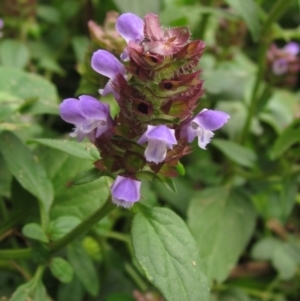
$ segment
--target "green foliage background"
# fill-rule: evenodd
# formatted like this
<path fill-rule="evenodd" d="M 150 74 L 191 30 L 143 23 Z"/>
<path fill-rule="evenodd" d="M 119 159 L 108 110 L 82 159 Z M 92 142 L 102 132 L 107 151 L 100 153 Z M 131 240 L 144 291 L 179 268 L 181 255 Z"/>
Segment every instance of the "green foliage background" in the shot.
<path fill-rule="evenodd" d="M 299 221 L 300 129 L 300 83 L 298 70 L 296 84 L 292 86 L 281 85 L 284 78 L 276 78 L 267 64 L 267 51 L 273 42 L 282 47 L 290 41 L 300 42 L 300 23 L 299 0 L 112 0 L 64 0 L 2 0 L 0 4 L 0 17 L 4 20 L 0 48 L 0 300 L 23 301 L 69 300 L 76 301 L 145 301 L 165 300 L 172 301 L 252 301 L 256 300 L 295 301 L 300 300 L 300 225 Z M 73 128 L 61 120 L 58 114 L 58 105 L 65 98 L 83 94 L 97 95 L 100 84 L 89 80 L 89 71 L 87 66 L 94 44 L 88 33 L 87 21 L 92 20 L 103 25 L 107 11 L 133 12 L 141 17 L 150 12 L 157 13 L 165 27 L 189 25 L 194 39 L 203 39 L 208 46 L 200 62 L 206 93 L 202 98 L 199 110 L 206 107 L 222 110 L 231 115 L 230 121 L 215 137 L 206 150 L 202 150 L 193 145 L 193 152 L 182 160 L 184 174 L 167 185 L 154 181 L 143 182 L 142 199 L 131 211 L 107 206 L 111 179 L 93 170 L 93 162 L 100 157 L 96 149 L 88 140 L 79 144 L 67 136 Z M 114 115 L 118 109 L 112 98 L 106 96 Z M 141 299 L 148 292 L 152 299 Z"/>

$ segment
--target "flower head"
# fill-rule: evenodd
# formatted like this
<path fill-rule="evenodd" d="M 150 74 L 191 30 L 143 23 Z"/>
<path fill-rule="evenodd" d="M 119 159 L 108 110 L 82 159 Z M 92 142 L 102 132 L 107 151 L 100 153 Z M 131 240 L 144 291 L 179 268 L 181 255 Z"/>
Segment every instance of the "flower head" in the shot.
<path fill-rule="evenodd" d="M 198 139 L 198 144 L 200 148 L 205 149 L 207 144 L 209 143 L 211 139 L 214 135 L 213 131 L 214 131 L 220 128 L 227 122 L 230 117 L 227 113 L 221 111 L 211 110 L 204 109 L 192 119 L 187 128 L 187 136 L 188 142 L 192 142 L 197 135 Z"/>
<path fill-rule="evenodd" d="M 91 65 L 94 70 L 100 74 L 109 78 L 110 79 L 104 88 L 105 89 L 100 89 L 99 91 L 101 95 L 106 95 L 112 92 L 117 99 L 118 97 L 112 86 L 112 82 L 116 77 L 119 73 L 120 74 L 125 77 L 126 71 L 126 70 L 124 66 L 114 55 L 109 52 L 105 50 L 99 50 L 95 52 L 94 53 L 91 60 Z"/>
<path fill-rule="evenodd" d="M 90 138 L 93 141 L 100 136 L 109 129 L 112 125 L 112 121 L 109 110 L 109 105 L 99 101 L 93 97 L 86 95 L 79 96 L 79 100 L 72 98 L 65 99 L 60 106 L 60 113 L 62 118 L 67 122 L 75 125 L 74 132 L 69 135 L 73 137 L 78 137 L 78 141 L 80 141 L 86 136 Z"/>
<path fill-rule="evenodd" d="M 117 176 L 117 177 L 111 187 L 112 198 L 112 202 L 117 205 L 125 208 L 129 208 L 132 207 L 135 202 L 139 201 L 140 197 L 140 190 L 141 182 L 130 178 L 121 176 Z"/>
<path fill-rule="evenodd" d="M 167 149 L 172 149 L 177 143 L 175 136 L 175 130 L 171 129 L 164 125 L 160 125 L 156 126 L 148 125 L 147 130 L 140 138 L 137 142 L 141 144 L 148 142 L 148 144 L 145 150 L 145 157 L 148 162 L 153 162 L 157 164 L 163 161 L 166 157 Z"/>

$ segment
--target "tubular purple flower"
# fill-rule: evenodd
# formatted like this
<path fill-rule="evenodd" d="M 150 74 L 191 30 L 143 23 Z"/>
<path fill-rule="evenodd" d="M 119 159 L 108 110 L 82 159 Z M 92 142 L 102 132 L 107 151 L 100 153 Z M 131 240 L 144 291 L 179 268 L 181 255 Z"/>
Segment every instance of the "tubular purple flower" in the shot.
<path fill-rule="evenodd" d="M 190 123 L 187 128 L 187 136 L 188 142 L 192 142 L 197 135 L 198 139 L 198 144 L 200 148 L 205 149 L 207 144 L 209 143 L 214 134 L 212 131 L 214 131 L 220 128 L 227 122 L 230 117 L 227 113 L 221 111 L 211 110 L 204 109 L 198 114 L 194 117 Z"/>
<path fill-rule="evenodd" d="M 116 29 L 118 32 L 125 40 L 128 44 L 131 41 L 137 43 L 141 42 L 144 38 L 144 22 L 141 18 L 134 14 L 130 13 L 123 13 L 117 20 L 116 25 Z"/>
<path fill-rule="evenodd" d="M 272 65 L 272 70 L 274 74 L 279 76 L 285 74 L 288 70 L 288 63 L 286 59 L 282 58 L 274 61 Z"/>
<path fill-rule="evenodd" d="M 139 201 L 140 197 L 140 192 L 141 182 L 133 179 L 121 176 L 117 176 L 117 177 L 111 187 L 112 198 L 112 202 L 118 206 L 125 207 L 123 208 L 128 208 L 132 207 L 135 202 Z"/>
<path fill-rule="evenodd" d="M 97 72 L 102 75 L 107 77 L 110 79 L 104 88 L 105 89 L 100 89 L 99 91 L 101 95 L 106 95 L 112 92 L 117 99 L 119 97 L 112 87 L 112 82 L 115 77 L 119 74 L 120 74 L 124 77 L 125 77 L 126 71 L 125 67 L 123 65 L 114 55 L 109 52 L 105 50 L 99 50 L 95 52 L 94 52 L 92 56 L 91 63 L 92 68 Z"/>
<path fill-rule="evenodd" d="M 77 137 L 79 142 L 86 136 L 93 141 L 100 136 L 109 129 L 112 125 L 112 119 L 110 115 L 109 105 L 99 101 L 93 97 L 86 95 L 81 95 L 78 100 L 74 98 L 70 98 L 66 99 L 61 103 L 60 108 L 60 114 L 63 120 L 67 122 L 75 125 L 75 130 L 69 135 L 72 137 Z"/>
<path fill-rule="evenodd" d="M 175 130 L 171 129 L 164 125 L 160 125 L 156 126 L 148 125 L 146 132 L 141 136 L 137 143 L 142 144 L 148 142 L 148 144 L 145 150 L 145 157 L 148 162 L 153 162 L 157 164 L 163 161 L 166 157 L 167 149 L 172 149 L 173 145 L 177 145 L 177 141 L 175 137 Z"/>
<path fill-rule="evenodd" d="M 137 43 L 141 42 L 144 38 L 144 22 L 141 18 L 134 14 L 130 13 L 123 13 L 117 20 L 116 25 L 116 29 L 120 35 L 124 38 L 127 43 L 127 44 L 132 41 L 133 42 Z M 121 59 L 125 61 L 129 60 L 129 56 L 126 48 L 121 55 Z"/>
<path fill-rule="evenodd" d="M 283 49 L 290 54 L 296 56 L 300 51 L 300 47 L 298 43 L 294 42 L 291 42 L 287 44 Z"/>
<path fill-rule="evenodd" d="M 4 26 L 4 22 L 2 18 L 0 18 L 0 31 Z"/>

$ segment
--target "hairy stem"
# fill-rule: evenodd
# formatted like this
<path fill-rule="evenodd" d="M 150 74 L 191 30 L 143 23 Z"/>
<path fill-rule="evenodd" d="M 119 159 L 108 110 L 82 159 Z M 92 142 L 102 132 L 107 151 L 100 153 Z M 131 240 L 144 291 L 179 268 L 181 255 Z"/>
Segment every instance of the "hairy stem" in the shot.
<path fill-rule="evenodd" d="M 50 244 L 50 253 L 54 253 L 58 251 L 63 248 L 71 242 L 78 237 L 82 235 L 86 232 L 92 227 L 99 221 L 108 214 L 114 209 L 116 208 L 116 206 L 112 204 L 110 197 L 109 198 L 104 205 L 87 218 L 70 232 L 60 239 Z"/>
<path fill-rule="evenodd" d="M 78 237 L 82 235 L 86 232 L 92 227 L 99 221 L 117 207 L 111 203 L 111 197 L 109 197 L 105 204 L 92 214 L 83 221 L 76 227 L 62 238 L 50 244 L 49 249 L 49 255 L 54 253 L 60 250 L 66 246 Z M 0 259 L 11 259 L 15 260 L 20 259 L 27 259 L 32 257 L 33 253 L 33 249 L 29 248 L 24 249 L 20 249 L 0 250 Z"/>

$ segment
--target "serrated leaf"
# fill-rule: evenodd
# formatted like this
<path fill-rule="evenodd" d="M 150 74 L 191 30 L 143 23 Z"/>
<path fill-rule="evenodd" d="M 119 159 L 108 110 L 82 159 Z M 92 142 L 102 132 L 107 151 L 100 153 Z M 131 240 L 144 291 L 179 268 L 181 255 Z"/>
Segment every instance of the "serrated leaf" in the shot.
<path fill-rule="evenodd" d="M 49 240 L 48 238 L 41 227 L 41 226 L 35 223 L 31 223 L 26 225 L 25 225 L 22 230 L 22 232 L 26 237 L 38 240 L 44 242 L 49 242 Z"/>
<path fill-rule="evenodd" d="M 238 14 L 243 18 L 249 29 L 253 38 L 253 40 L 257 41 L 259 37 L 260 33 L 260 26 L 258 9 L 254 0 L 225 0 L 236 12 Z"/>
<path fill-rule="evenodd" d="M 21 185 L 24 188 L 37 197 L 40 202 L 41 207 L 42 207 L 46 214 L 48 213 L 52 204 L 54 194 L 52 184 L 47 176 L 43 166 L 38 163 L 29 149 L 23 143 L 17 136 L 10 132 L 3 132 L 0 136 L 1 151 L 5 161 L 9 169 Z"/>
<path fill-rule="evenodd" d="M 50 264 L 50 268 L 52 275 L 64 283 L 68 283 L 72 281 L 74 272 L 73 273 L 73 269 L 67 261 L 63 259 L 58 257 L 54 257 L 53 259 L 52 257 Z"/>
<path fill-rule="evenodd" d="M 256 155 L 253 151 L 238 144 L 234 142 L 223 139 L 213 139 L 212 144 L 216 147 L 230 159 L 234 162 L 242 166 L 247 167 L 252 167 L 254 166 L 257 159 Z"/>
<path fill-rule="evenodd" d="M 296 143 L 300 142 L 300 119 L 297 119 L 283 131 L 283 133 L 278 137 L 273 146 L 271 152 L 271 157 L 272 159 L 276 159 L 282 155 L 291 147 Z"/>
<path fill-rule="evenodd" d="M 29 60 L 30 56 L 28 48 L 24 44 L 16 40 L 6 39 L 1 42 L 0 47 L 0 58 L 1 64 L 2 66 L 18 68 L 20 69 L 24 68 L 27 64 Z"/>
<path fill-rule="evenodd" d="M 117 7 L 118 7 L 121 12 L 130 12 L 138 15 L 143 18 L 146 14 L 150 12 L 154 13 L 158 13 L 160 10 L 161 5 L 161 1 L 159 0 L 146 1 L 134 0 L 113 0 L 113 1 Z"/>
<path fill-rule="evenodd" d="M 54 241 L 60 239 L 72 230 L 78 225 L 80 224 L 81 220 L 78 218 L 74 216 L 62 216 L 50 222 L 48 231 L 50 238 Z"/>
<path fill-rule="evenodd" d="M 106 174 L 102 171 L 96 168 L 92 168 L 76 176 L 72 183 L 75 185 L 80 185 L 95 181 L 105 175 Z"/>
<path fill-rule="evenodd" d="M 31 139 L 27 142 L 34 142 L 62 151 L 71 155 L 77 157 L 84 159 L 92 160 L 93 161 L 99 159 L 99 154 L 96 148 L 93 144 L 89 143 L 83 143 L 85 142 L 78 143 L 77 141 L 63 140 L 53 139 L 43 138 L 41 139 Z"/>
<path fill-rule="evenodd" d="M 209 300 L 209 287 L 203 272 L 201 263 L 195 242 L 183 221 L 175 213 L 168 209 L 164 208 L 154 208 L 150 209 L 140 206 L 140 211 L 134 216 L 131 233 L 134 253 L 140 266 L 148 280 L 157 287 L 167 300 L 174 301 L 190 300 L 197 301 L 205 301 Z"/>
<path fill-rule="evenodd" d="M 74 242 L 68 246 L 68 257 L 69 261 L 73 268 L 75 274 L 85 288 L 92 296 L 96 296 L 98 294 L 100 285 L 98 275 L 91 259 L 87 254 L 82 246 L 79 242 Z"/>
<path fill-rule="evenodd" d="M 237 192 L 232 192 L 225 188 L 221 187 L 216 187 L 203 190 L 196 196 L 191 201 L 188 211 L 188 224 L 199 248 L 200 254 L 205 263 L 206 273 L 209 279 L 215 279 L 218 281 L 224 281 L 238 260 L 252 235 L 255 226 L 256 218 L 256 213 L 249 199 Z"/>

